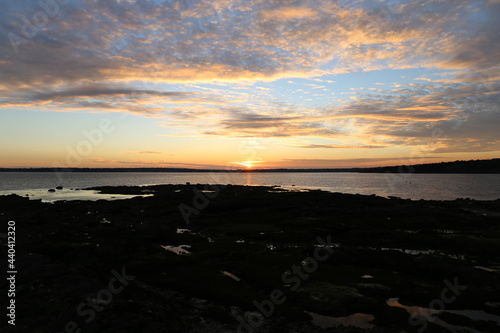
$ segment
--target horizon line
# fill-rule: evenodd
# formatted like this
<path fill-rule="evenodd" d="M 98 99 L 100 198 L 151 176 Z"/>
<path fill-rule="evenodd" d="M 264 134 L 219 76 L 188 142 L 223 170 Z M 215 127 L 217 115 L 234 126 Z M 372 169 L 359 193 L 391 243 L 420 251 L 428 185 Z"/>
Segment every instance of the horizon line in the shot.
<path fill-rule="evenodd" d="M 175 167 L 156 167 L 152 166 L 144 167 L 68 167 L 61 168 L 53 167 L 0 167 L 0 171 L 20 171 L 43 170 L 63 171 L 84 170 L 90 171 L 95 170 L 111 171 L 118 170 L 142 170 L 146 169 L 155 170 L 180 170 L 194 172 L 257 172 L 288 171 L 309 171 L 322 170 L 345 172 L 357 170 L 392 168 L 407 167 L 427 165 L 449 164 L 452 163 L 463 162 L 467 163 L 500 160 L 500 158 L 494 158 L 490 159 L 482 159 L 462 160 L 435 162 L 431 163 L 413 164 L 407 164 L 391 165 L 367 167 L 290 167 L 264 168 L 230 169 L 222 167 L 218 168 L 201 168 Z"/>

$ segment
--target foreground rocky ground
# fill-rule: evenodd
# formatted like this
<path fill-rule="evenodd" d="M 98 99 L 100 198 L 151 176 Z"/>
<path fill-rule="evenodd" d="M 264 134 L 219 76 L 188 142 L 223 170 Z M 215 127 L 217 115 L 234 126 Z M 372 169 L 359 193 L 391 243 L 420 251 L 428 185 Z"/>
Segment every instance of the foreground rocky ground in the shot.
<path fill-rule="evenodd" d="M 6 332 L 172 332 L 449 332 L 451 327 L 466 328 L 472 332 L 498 332 L 500 292 L 500 201 L 478 201 L 463 199 L 452 201 L 416 201 L 313 191 L 286 191 L 276 187 L 251 187 L 237 186 L 211 187 L 200 185 L 161 185 L 144 187 L 111 187 L 99 188 L 103 193 L 153 195 L 117 201 L 62 201 L 47 203 L 12 195 L 0 197 L 0 216 L 5 234 L 7 221 L 16 221 L 16 265 L 18 271 L 16 285 L 16 327 L 7 326 L 5 316 L 0 326 Z M 7 261 L 6 237 L 2 236 L 2 268 Z M 359 326 L 332 326 L 349 320 Z M 8 287 L 6 280 L 1 280 L 2 291 Z M 426 313 L 422 308 L 442 310 Z M 470 312 L 481 315 L 471 319 Z"/>

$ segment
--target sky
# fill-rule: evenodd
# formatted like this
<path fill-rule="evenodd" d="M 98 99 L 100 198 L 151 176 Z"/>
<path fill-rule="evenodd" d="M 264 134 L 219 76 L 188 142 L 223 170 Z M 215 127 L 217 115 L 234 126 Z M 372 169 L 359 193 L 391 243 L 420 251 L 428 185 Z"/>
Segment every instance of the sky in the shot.
<path fill-rule="evenodd" d="M 491 158 L 500 157 L 500 33 L 500 0 L 338 0 L 265 0 L 162 0 L 25 0 L 0 2 L 0 167 L 177 167 L 200 168 L 318 168 L 363 167 Z"/>

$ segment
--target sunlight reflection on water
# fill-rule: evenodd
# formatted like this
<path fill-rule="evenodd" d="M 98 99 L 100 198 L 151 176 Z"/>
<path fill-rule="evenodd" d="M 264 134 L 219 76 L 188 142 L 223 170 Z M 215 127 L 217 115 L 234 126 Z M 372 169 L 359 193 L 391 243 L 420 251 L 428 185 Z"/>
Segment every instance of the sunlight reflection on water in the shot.
<path fill-rule="evenodd" d="M 343 317 L 335 317 L 320 315 L 315 313 L 309 312 L 305 312 L 312 316 L 313 324 L 320 327 L 325 329 L 342 325 L 347 326 L 352 326 L 365 329 L 376 327 L 373 324 L 369 323 L 375 319 L 374 315 L 358 313 Z"/>
<path fill-rule="evenodd" d="M 85 188 L 99 186 L 115 186 L 126 185 L 131 186 L 161 184 L 184 184 L 188 181 L 192 184 L 203 184 L 212 183 L 242 185 L 264 185 L 268 186 L 277 185 L 288 188 L 301 189 L 319 189 L 335 192 L 370 195 L 374 194 L 385 197 L 394 196 L 403 198 L 418 199 L 452 200 L 458 198 L 466 198 L 488 200 L 500 199 L 500 175 L 496 174 L 407 174 L 389 182 L 386 174 L 350 173 L 293 173 L 289 172 L 267 173 L 207 173 L 195 172 L 173 173 L 107 172 L 100 173 L 80 172 L 66 172 L 59 179 L 54 172 L 0 172 L 0 190 L 14 190 L 49 189 L 60 185 L 66 188 Z"/>
<path fill-rule="evenodd" d="M 112 200 L 127 199 L 135 197 L 141 197 L 152 196 L 150 195 L 133 195 L 111 194 L 102 194 L 97 191 L 89 190 L 77 190 L 67 189 L 57 190 L 54 192 L 50 192 L 47 190 L 43 190 L 39 189 L 37 190 L 22 190 L 16 191 L 8 190 L 0 191 L 0 195 L 6 195 L 15 194 L 37 200 L 40 199 L 44 202 L 52 202 L 62 200 L 89 200 L 94 201 L 103 199 L 106 200 Z"/>

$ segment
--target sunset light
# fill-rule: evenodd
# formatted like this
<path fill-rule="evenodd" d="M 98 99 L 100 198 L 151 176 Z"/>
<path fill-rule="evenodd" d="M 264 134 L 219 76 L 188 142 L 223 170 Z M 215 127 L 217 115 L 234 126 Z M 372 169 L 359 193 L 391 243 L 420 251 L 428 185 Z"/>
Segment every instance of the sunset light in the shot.
<path fill-rule="evenodd" d="M 4 267 L 3 332 L 267 333 L 360 332 L 500 332 L 500 15 L 500 0 L 0 0 L 0 221 L 0 249 Z"/>
<path fill-rule="evenodd" d="M 229 163 L 234 164 L 246 167 L 248 169 L 250 169 L 257 165 L 257 164 L 262 163 L 264 162 L 262 161 L 245 161 L 241 162 L 231 162 Z"/>

